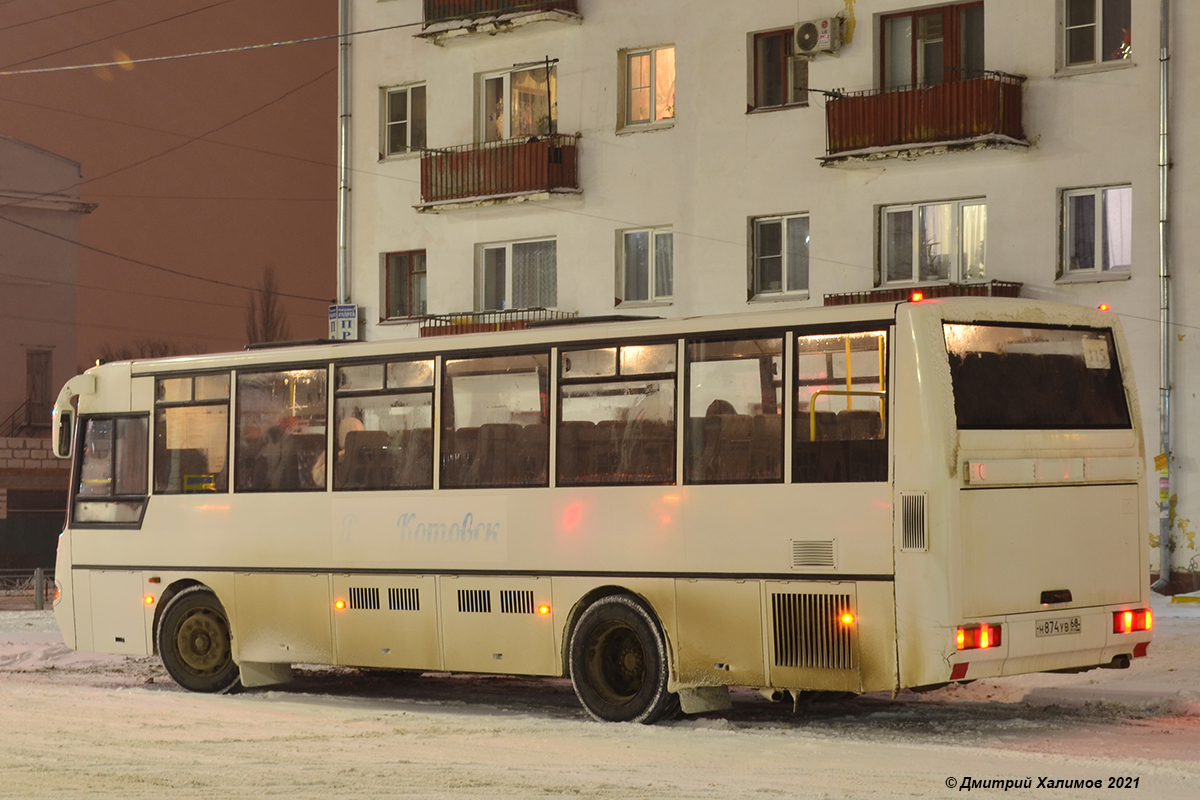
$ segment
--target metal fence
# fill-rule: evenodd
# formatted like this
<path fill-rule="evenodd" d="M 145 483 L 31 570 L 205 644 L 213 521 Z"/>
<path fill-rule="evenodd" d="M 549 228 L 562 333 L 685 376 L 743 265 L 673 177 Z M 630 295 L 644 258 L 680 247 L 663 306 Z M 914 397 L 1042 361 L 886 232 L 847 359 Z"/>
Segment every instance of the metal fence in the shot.
<path fill-rule="evenodd" d="M 578 136 L 561 134 L 545 135 L 427 150 L 423 151 L 421 162 L 421 199 L 425 204 L 467 199 L 482 199 L 567 189 L 578 189 L 577 158 Z"/>
<path fill-rule="evenodd" d="M 0 610 L 42 610 L 52 606 L 56 590 L 54 571 L 41 568 L 30 570 L 0 570 Z"/>

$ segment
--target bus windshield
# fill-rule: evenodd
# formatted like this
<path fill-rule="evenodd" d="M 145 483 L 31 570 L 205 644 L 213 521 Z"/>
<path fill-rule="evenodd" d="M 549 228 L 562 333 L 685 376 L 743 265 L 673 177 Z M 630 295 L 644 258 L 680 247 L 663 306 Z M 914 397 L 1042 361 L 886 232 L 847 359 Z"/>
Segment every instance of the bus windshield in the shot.
<path fill-rule="evenodd" d="M 949 357 L 958 429 L 1128 429 L 1132 424 L 1111 330 L 1101 329 L 1067 328 L 945 323 L 944 334 Z"/>

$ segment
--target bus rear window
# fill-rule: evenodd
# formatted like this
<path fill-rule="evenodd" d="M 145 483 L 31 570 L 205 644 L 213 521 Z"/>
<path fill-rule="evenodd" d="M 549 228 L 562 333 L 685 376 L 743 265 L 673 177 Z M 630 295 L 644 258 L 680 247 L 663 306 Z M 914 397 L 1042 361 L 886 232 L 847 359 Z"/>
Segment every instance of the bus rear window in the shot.
<path fill-rule="evenodd" d="M 958 429 L 1114 429 L 1131 427 L 1130 415 L 1111 329 L 1029 327 L 1000 325 L 945 323 L 944 332 L 950 365 Z"/>

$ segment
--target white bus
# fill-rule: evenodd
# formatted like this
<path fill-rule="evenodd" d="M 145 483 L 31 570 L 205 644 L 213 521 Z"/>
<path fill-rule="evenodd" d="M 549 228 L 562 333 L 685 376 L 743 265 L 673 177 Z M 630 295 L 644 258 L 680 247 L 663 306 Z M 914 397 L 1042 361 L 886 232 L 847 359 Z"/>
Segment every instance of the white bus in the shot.
<path fill-rule="evenodd" d="M 675 320 L 610 321 L 399 341 L 322 345 L 106 364 L 68 381 L 55 405 L 55 452 L 75 458 L 70 513 L 58 550 L 56 617 L 68 644 L 83 651 L 160 655 L 169 674 L 187 690 L 219 692 L 286 681 L 296 663 L 407 670 L 569 676 L 585 710 L 599 720 L 652 722 L 673 713 L 728 708 L 730 685 L 785 692 L 879 692 L 1030 672 L 1122 667 L 1146 653 L 1151 638 L 1146 487 L 1142 431 L 1126 345 L 1115 314 L 1023 300 L 959 298 Z"/>

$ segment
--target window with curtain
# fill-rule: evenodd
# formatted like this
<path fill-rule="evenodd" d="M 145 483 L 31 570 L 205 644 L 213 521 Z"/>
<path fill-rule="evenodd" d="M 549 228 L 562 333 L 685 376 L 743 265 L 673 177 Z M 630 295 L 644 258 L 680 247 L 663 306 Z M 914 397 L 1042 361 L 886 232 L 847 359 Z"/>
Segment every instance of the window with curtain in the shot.
<path fill-rule="evenodd" d="M 975 199 L 882 207 L 880 223 L 880 283 L 937 282 L 941 281 L 962 282 L 986 280 L 987 209 L 985 200 Z"/>
<path fill-rule="evenodd" d="M 557 304 L 557 252 L 556 239 L 489 244 L 479 247 L 476 295 L 476 310 L 487 311 L 534 308 L 554 308 Z"/>
<path fill-rule="evenodd" d="M 675 49 L 672 45 L 640 50 L 622 51 L 622 67 L 624 74 L 622 113 L 619 127 L 644 126 L 673 121 L 675 114 Z"/>
<path fill-rule="evenodd" d="M 880 44 L 881 86 L 888 89 L 934 85 L 979 77 L 984 69 L 984 8 L 982 2 L 929 7 L 883 17 L 881 21 Z"/>
<path fill-rule="evenodd" d="M 1131 235 L 1132 231 L 1132 188 L 1128 186 L 1108 186 L 1063 191 L 1063 220 L 1062 253 L 1058 277 L 1089 276 L 1123 277 L 1129 275 L 1132 259 Z"/>

